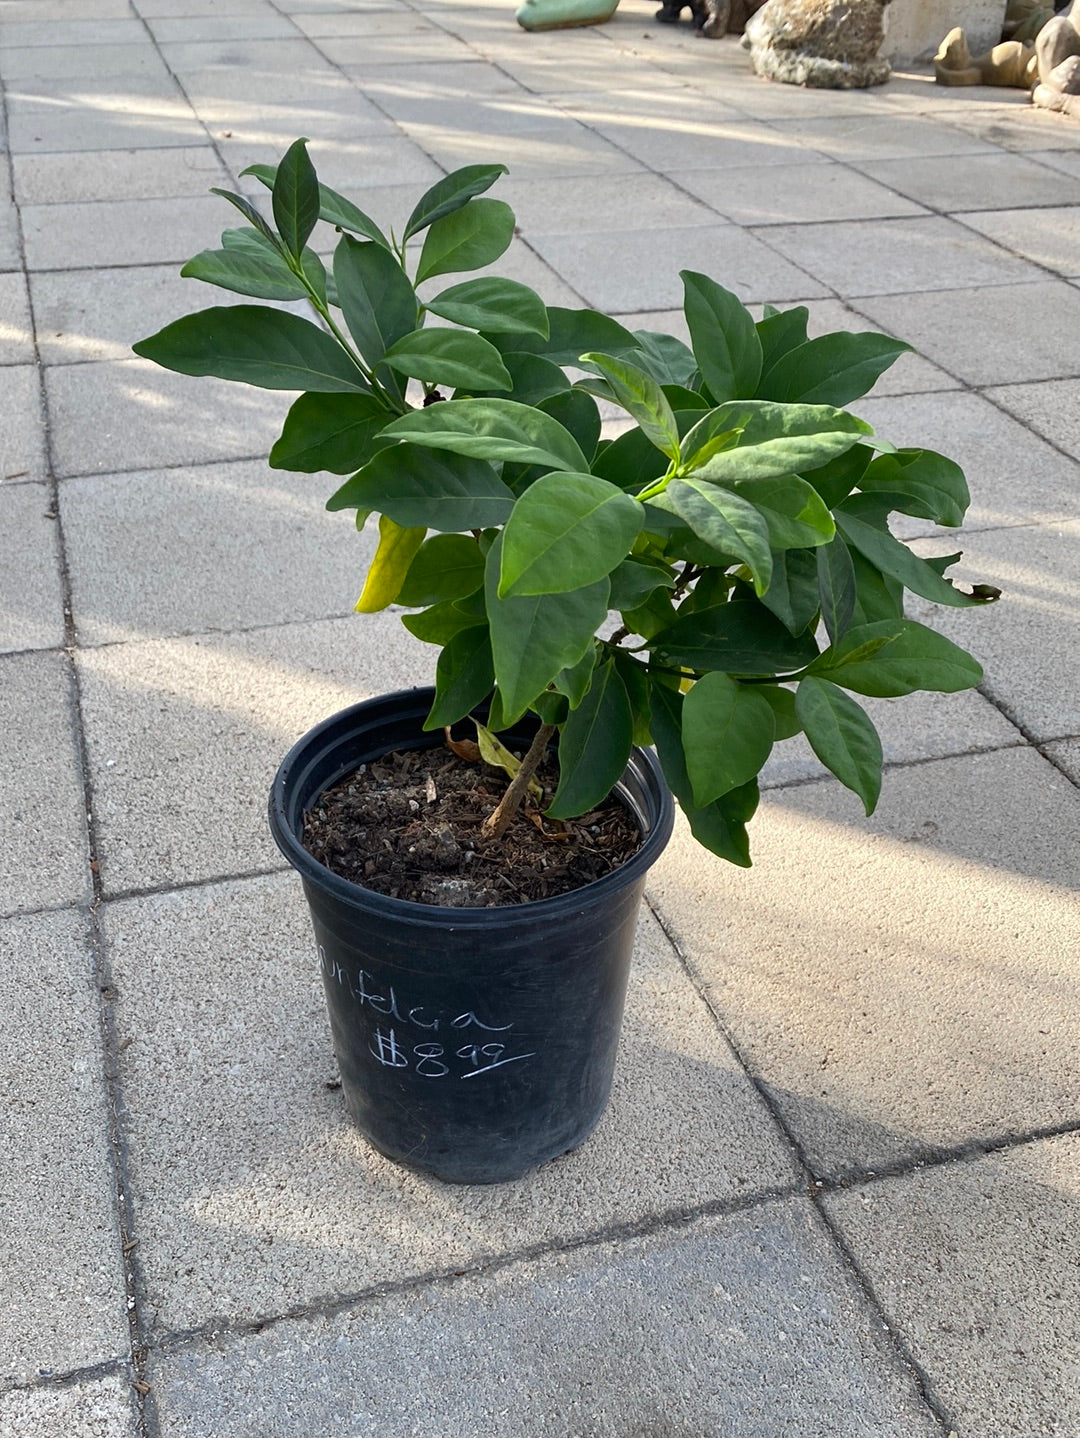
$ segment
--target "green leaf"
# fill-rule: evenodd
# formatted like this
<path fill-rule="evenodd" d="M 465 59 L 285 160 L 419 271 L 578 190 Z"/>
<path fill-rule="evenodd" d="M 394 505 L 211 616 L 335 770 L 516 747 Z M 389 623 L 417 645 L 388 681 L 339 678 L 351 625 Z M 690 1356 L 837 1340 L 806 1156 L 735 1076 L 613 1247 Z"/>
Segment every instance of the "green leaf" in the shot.
<path fill-rule="evenodd" d="M 563 670 L 552 680 L 552 687 L 568 700 L 568 710 L 577 708 L 584 698 L 591 684 L 597 657 L 595 645 L 591 645 L 578 663 Z"/>
<path fill-rule="evenodd" d="M 491 264 L 505 252 L 513 238 L 515 219 L 513 211 L 502 201 L 479 199 L 436 220 L 430 225 L 423 245 L 416 275 L 417 284 L 441 274 L 479 269 Z"/>
<path fill-rule="evenodd" d="M 650 727 L 665 776 L 687 818 L 693 835 L 705 848 L 740 867 L 750 867 L 749 842 L 745 826 L 756 810 L 759 795 L 756 781 L 752 781 L 703 808 L 695 805 L 684 756 L 682 738 L 682 695 L 662 684 L 655 683 L 650 686 Z"/>
<path fill-rule="evenodd" d="M 307 291 L 302 281 L 294 275 L 279 252 L 268 245 L 262 244 L 251 250 L 236 248 L 203 251 L 187 262 L 180 271 L 181 277 L 192 277 L 230 291 L 268 300 L 287 301 L 306 298 Z"/>
<path fill-rule="evenodd" d="M 794 636 L 760 603 L 728 602 L 678 617 L 675 622 L 652 638 L 651 647 L 656 657 L 663 662 L 699 671 L 716 670 L 745 676 L 765 676 L 800 669 L 817 656 L 817 647 L 810 635 Z"/>
<path fill-rule="evenodd" d="M 883 621 L 849 630 L 841 644 L 824 653 L 814 668 L 819 675 L 856 692 L 873 697 L 897 697 L 921 690 L 955 692 L 976 686 L 982 680 L 982 668 L 972 656 L 943 636 L 913 621 Z M 867 647 L 880 637 L 884 642 L 867 654 Z"/>
<path fill-rule="evenodd" d="M 290 408 L 280 437 L 271 449 L 268 462 L 272 468 L 309 473 L 323 471 L 340 475 L 353 473 L 370 458 L 387 418 L 387 410 L 372 395 L 307 393 L 301 395 Z"/>
<path fill-rule="evenodd" d="M 298 315 L 261 306 L 242 305 L 213 308 L 182 317 L 147 339 L 132 346 L 135 353 L 173 371 L 196 376 L 210 375 L 266 388 L 331 393 L 367 390 L 367 384 L 347 352 L 327 333 Z"/>
<path fill-rule="evenodd" d="M 488 341 L 471 332 L 446 329 L 418 329 L 400 338 L 389 348 L 385 356 L 385 363 L 395 370 L 431 385 L 443 385 L 466 388 L 511 389 L 512 382 L 499 353 Z"/>
<path fill-rule="evenodd" d="M 647 667 L 625 651 L 616 647 L 612 657 L 625 686 L 631 707 L 633 726 L 633 744 L 643 747 L 652 745 L 649 706 L 649 673 Z"/>
<path fill-rule="evenodd" d="M 774 728 L 774 742 L 780 742 L 790 738 L 801 732 L 801 726 L 795 714 L 795 695 L 792 690 L 776 685 L 757 685 L 757 691 L 769 704 L 773 712 Z"/>
<path fill-rule="evenodd" d="M 414 331 L 417 322 L 418 308 L 412 285 L 392 253 L 377 243 L 357 240 L 344 234 L 336 247 L 333 267 L 338 299 L 347 326 L 363 358 L 373 367 L 382 359 L 396 342 Z"/>
<path fill-rule="evenodd" d="M 732 555 L 747 565 L 754 578 L 755 589 L 759 596 L 767 590 L 771 578 L 773 562 L 766 523 L 760 512 L 744 498 L 718 486 L 691 476 L 672 480 L 664 491 L 650 502 L 656 507 L 677 514 L 699 538 L 718 551 Z"/>
<path fill-rule="evenodd" d="M 500 570 L 502 535 L 498 536 L 488 555 L 485 583 L 485 599 L 490 623 L 496 674 L 505 724 L 513 723 L 560 672 L 578 663 L 592 644 L 598 628 L 607 615 L 610 585 L 606 578 L 566 594 L 499 598 L 497 590 Z"/>
<path fill-rule="evenodd" d="M 900 582 L 907 589 L 931 601 L 957 607 L 966 607 L 982 602 L 977 598 L 956 588 L 928 563 L 917 556 L 902 542 L 883 529 L 865 519 L 854 507 L 858 500 L 858 496 L 835 510 L 837 529 L 874 567 Z"/>
<path fill-rule="evenodd" d="M 680 465 L 686 470 L 698 469 L 716 454 L 735 447 L 739 442 L 743 429 L 742 424 L 732 424 L 732 412 L 726 406 L 709 411 L 700 418 L 684 436 L 680 445 Z"/>
<path fill-rule="evenodd" d="M 592 397 L 581 390 L 569 389 L 551 395 L 537 402 L 537 408 L 558 422 L 573 436 L 590 468 L 600 440 L 602 421 L 596 404 Z"/>
<path fill-rule="evenodd" d="M 289 148 L 278 166 L 272 190 L 272 204 L 275 221 L 285 247 L 298 263 L 306 244 L 319 218 L 320 200 L 316 174 L 306 150 L 307 139 L 298 139 Z"/>
<path fill-rule="evenodd" d="M 389 241 L 375 222 L 350 201 L 332 189 L 319 183 L 319 218 L 335 227 L 358 234 L 390 248 Z M 241 171 L 242 175 L 252 175 L 268 188 L 272 190 L 276 181 L 277 167 L 263 164 L 254 164 Z"/>
<path fill-rule="evenodd" d="M 694 354 L 707 387 L 717 402 L 750 397 L 756 393 L 761 370 L 762 349 L 752 317 L 736 296 L 705 275 L 683 270 L 684 306 Z"/>
<path fill-rule="evenodd" d="M 571 711 L 561 732 L 559 746 L 560 779 L 553 801 L 546 812 L 550 818 L 563 819 L 580 815 L 592 809 L 610 793 L 626 769 L 633 743 L 633 721 L 630 703 L 625 686 L 613 662 L 609 660 L 594 670 L 591 685 L 579 706 Z"/>
<path fill-rule="evenodd" d="M 403 438 L 414 444 L 484 459 L 524 463 L 545 464 L 554 469 L 587 470 L 588 465 L 575 440 L 559 422 L 543 412 L 512 400 L 495 398 L 473 399 L 465 398 L 430 406 L 404 416 L 388 425 L 384 433 L 388 439 Z"/>
<path fill-rule="evenodd" d="M 762 379 L 759 393 L 777 401 L 842 406 L 867 393 L 881 375 L 901 354 L 911 350 L 910 345 L 877 333 L 836 332 L 810 340 L 782 355 Z"/>
<path fill-rule="evenodd" d="M 766 400 L 742 400 L 720 406 L 715 423 L 722 428 L 743 427 L 737 446 L 716 454 L 694 472 L 716 482 L 761 480 L 815 469 L 854 446 L 862 436 L 871 433 L 869 425 L 844 411 L 828 406 L 774 403 Z"/>
<path fill-rule="evenodd" d="M 636 366 L 614 356 L 596 352 L 587 352 L 580 357 L 581 367 L 599 373 L 606 381 L 615 402 L 629 413 L 652 443 L 673 460 L 678 460 L 680 440 L 674 414 L 659 384 L 648 374 Z M 582 388 L 589 389 L 588 382 L 582 382 Z"/>
<path fill-rule="evenodd" d="M 704 808 L 723 795 L 755 779 L 771 752 L 774 734 L 773 708 L 753 687 L 742 685 L 724 673 L 713 671 L 696 682 L 685 697 L 682 712 L 682 742 L 695 805 Z"/>
<path fill-rule="evenodd" d="M 457 532 L 505 523 L 513 506 L 513 495 L 488 464 L 464 456 L 436 453 L 407 444 L 380 450 L 330 498 L 326 507 L 331 510 L 354 508 L 385 513 L 404 527 L 422 526 L 444 532 Z"/>
<path fill-rule="evenodd" d="M 856 443 L 852 447 L 823 464 L 816 467 L 802 466 L 800 475 L 814 487 L 830 510 L 845 499 L 859 483 L 873 457 L 872 449 L 864 443 Z"/>
<path fill-rule="evenodd" d="M 828 543 L 815 550 L 821 612 L 831 643 L 837 644 L 853 622 L 856 602 L 856 576 L 849 549 L 841 536 L 837 535 Z"/>
<path fill-rule="evenodd" d="M 875 726 L 860 705 L 834 684 L 820 677 L 806 676 L 800 681 L 795 698 L 796 713 L 814 753 L 838 780 L 861 798 L 867 815 L 873 812 L 880 794 L 883 756 L 881 743 Z"/>
<path fill-rule="evenodd" d="M 783 312 L 774 310 L 757 323 L 755 327 L 762 347 L 762 375 L 766 376 L 776 362 L 789 351 L 806 342 L 809 311 L 806 306 L 798 306 Z M 761 380 L 755 393 L 761 398 L 774 398 Z M 772 307 L 765 306 L 767 311 Z"/>
<path fill-rule="evenodd" d="M 762 603 L 783 622 L 788 631 L 794 636 L 802 635 L 816 619 L 820 605 L 817 566 L 813 549 L 791 549 L 775 551 L 772 579 L 768 589 L 762 597 Z"/>
<path fill-rule="evenodd" d="M 644 488 L 663 475 L 668 467 L 665 456 L 651 443 L 641 430 L 635 427 L 618 436 L 606 446 L 593 462 L 593 472 L 624 490 L 632 493 Z"/>
<path fill-rule="evenodd" d="M 605 578 L 625 556 L 644 523 L 643 507 L 616 487 L 587 473 L 558 472 L 549 473 L 535 482 L 517 500 L 503 534 L 499 597 L 566 593 Z"/>
<path fill-rule="evenodd" d="M 427 539 L 417 552 L 398 595 L 398 603 L 408 606 L 420 606 L 464 597 L 474 593 L 482 586 L 484 575 L 484 557 L 476 540 L 465 534 L 443 533 Z"/>
<path fill-rule="evenodd" d="M 559 365 L 576 365 L 580 356 L 587 351 L 599 351 L 632 359 L 638 352 L 638 342 L 633 334 L 608 316 L 588 309 L 572 310 L 559 307 L 548 307 L 549 335 L 547 339 L 531 336 L 516 337 L 499 347 L 539 354 Z"/>
<path fill-rule="evenodd" d="M 555 395 L 568 392 L 570 388 L 570 382 L 562 370 L 543 357 L 523 352 L 499 350 L 500 355 L 511 380 L 511 391 L 510 396 L 515 402 L 534 407 Z M 473 390 L 471 398 L 506 398 L 505 391 L 495 393 Z"/>
<path fill-rule="evenodd" d="M 280 253 L 284 253 L 284 248 L 280 238 L 258 210 L 256 206 L 243 195 L 212 186 L 210 193 L 216 194 L 225 199 L 244 215 L 252 226 L 259 232 L 272 247 Z"/>
<path fill-rule="evenodd" d="M 403 237 L 405 241 L 436 221 L 464 207 L 470 199 L 488 190 L 501 175 L 508 173 L 506 166 L 501 164 L 478 164 L 461 168 L 446 176 L 425 192 L 414 208 L 406 224 Z"/>
<path fill-rule="evenodd" d="M 527 286 L 512 280 L 491 276 L 482 276 L 453 286 L 426 302 L 426 308 L 434 314 L 454 323 L 489 333 L 534 333 L 546 339 L 550 333 L 546 307 L 538 294 Z"/>
<path fill-rule="evenodd" d="M 888 576 L 884 575 L 857 552 L 849 548 L 848 552 L 855 575 L 856 587 L 854 611 L 851 624 L 860 626 L 886 620 L 896 621 L 904 619 L 904 589 L 900 583 Z"/>
<path fill-rule="evenodd" d="M 898 450 L 896 454 L 879 456 L 871 462 L 859 482 L 863 492 L 884 491 L 899 497 L 894 507 L 945 526 L 955 527 L 961 524 L 971 499 L 963 470 L 953 461 L 933 451 L 911 448 Z"/>
<path fill-rule="evenodd" d="M 623 560 L 611 573 L 611 607 L 618 610 L 634 609 L 644 602 L 656 588 L 673 589 L 676 575 L 671 567 L 662 563 L 630 557 Z"/>
<path fill-rule="evenodd" d="M 689 386 L 699 371 L 697 361 L 690 347 L 675 337 L 665 333 L 638 330 L 633 332 L 639 353 L 637 361 L 660 384 L 680 387 Z"/>
<path fill-rule="evenodd" d="M 426 731 L 435 730 L 454 724 L 465 717 L 490 694 L 494 683 L 494 671 L 490 638 L 485 626 L 477 626 L 461 630 L 453 636 L 443 649 L 437 662 L 435 679 L 436 695 L 423 727 Z"/>
<path fill-rule="evenodd" d="M 835 534 L 835 524 L 832 516 L 817 492 L 810 484 L 793 474 L 772 479 L 735 484 L 734 491 L 755 506 L 765 519 L 771 547 L 776 550 L 810 548 L 828 543 Z"/>
<path fill-rule="evenodd" d="M 419 613 L 402 615 L 402 623 L 406 629 L 423 642 L 444 646 L 450 643 L 456 635 L 465 630 L 479 626 L 486 626 L 486 616 L 482 613 L 474 613 L 458 602 L 445 600 Z"/>

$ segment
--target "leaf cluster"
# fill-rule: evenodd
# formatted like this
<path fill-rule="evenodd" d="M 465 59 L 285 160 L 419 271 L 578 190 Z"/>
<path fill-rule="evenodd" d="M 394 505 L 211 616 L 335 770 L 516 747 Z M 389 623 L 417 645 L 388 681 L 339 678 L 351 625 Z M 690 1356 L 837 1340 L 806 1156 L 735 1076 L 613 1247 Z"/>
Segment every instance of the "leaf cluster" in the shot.
<path fill-rule="evenodd" d="M 698 840 L 735 864 L 750 863 L 746 826 L 758 802 L 758 777 L 775 743 L 803 732 L 819 759 L 872 810 L 881 785 L 882 745 L 858 699 L 966 689 L 981 680 L 977 661 L 948 639 L 905 616 L 905 594 L 958 607 L 997 597 L 985 585 L 965 592 L 945 576 L 954 560 L 921 559 L 889 529 L 895 513 L 958 527 L 970 498 L 957 464 L 927 448 L 894 449 L 848 409 L 909 346 L 881 334 L 844 332 L 809 338 L 805 306 L 753 318 L 737 297 L 704 273 L 682 273 L 689 345 L 669 335 L 629 330 L 600 312 L 548 307 L 531 288 L 488 272 L 513 240 L 514 212 L 486 194 L 506 167 L 472 164 L 423 193 L 398 237 L 318 180 L 303 139 L 275 166 L 250 170 L 270 192 L 272 222 L 245 196 L 220 191 L 248 222 L 190 261 L 181 272 L 261 303 L 235 303 L 188 314 L 133 348 L 172 370 L 298 392 L 269 456 L 272 467 L 344 477 L 327 506 L 378 518 L 379 542 L 357 608 L 367 612 L 397 604 L 411 633 L 439 647 L 432 730 L 484 709 L 495 733 L 530 712 L 557 729 L 561 778 L 548 814 L 557 819 L 588 812 L 619 782 L 634 744 L 652 743 Z M 601 404 L 618 407 L 633 424 L 614 439 L 601 437 Z"/>

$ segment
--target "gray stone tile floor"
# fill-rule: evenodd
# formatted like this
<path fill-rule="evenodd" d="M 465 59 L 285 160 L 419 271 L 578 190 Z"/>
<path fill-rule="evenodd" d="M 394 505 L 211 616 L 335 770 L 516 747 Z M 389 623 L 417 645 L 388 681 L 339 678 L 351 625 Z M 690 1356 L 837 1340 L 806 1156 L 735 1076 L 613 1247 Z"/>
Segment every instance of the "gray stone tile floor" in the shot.
<path fill-rule="evenodd" d="M 316 1433 L 554 1438 L 1075 1438 L 1079 1432 L 1080 936 L 1080 348 L 1080 127 L 1005 90 L 941 90 L 917 67 L 870 92 L 806 91 L 755 80 L 736 41 L 702 42 L 629 0 L 606 26 L 528 35 L 489 0 L 5 0 L 0 23 L 7 171 L 0 189 L 0 952 L 4 1161 L 0 1177 L 0 1436 L 21 1438 L 307 1438 Z M 975 501 L 960 543 L 915 522 L 905 532 L 932 553 L 963 546 L 965 574 L 1003 587 L 1001 604 L 978 612 L 918 610 L 984 660 L 980 692 L 876 703 L 888 763 L 882 803 L 872 819 L 796 745 L 772 759 L 748 873 L 696 851 L 681 825 L 648 887 L 612 1108 L 587 1146 L 517 1184 L 459 1189 L 400 1170 L 365 1148 L 343 1114 L 302 897 L 264 830 L 264 793 L 283 750 L 310 724 L 355 698 L 428 680 L 432 661 L 390 615 L 351 615 L 371 540 L 322 510 L 327 481 L 266 468 L 286 397 L 169 375 L 130 357 L 130 343 L 187 308 L 224 301 L 176 278 L 177 265 L 230 223 L 207 190 L 282 149 L 307 134 L 323 178 L 393 224 L 448 167 L 500 158 L 520 221 L 509 270 L 559 304 L 595 303 L 647 325 L 678 324 L 679 268 L 708 270 L 750 302 L 806 301 L 814 329 L 884 327 L 915 346 L 860 409 L 892 441 L 935 445 L 965 464 Z"/>

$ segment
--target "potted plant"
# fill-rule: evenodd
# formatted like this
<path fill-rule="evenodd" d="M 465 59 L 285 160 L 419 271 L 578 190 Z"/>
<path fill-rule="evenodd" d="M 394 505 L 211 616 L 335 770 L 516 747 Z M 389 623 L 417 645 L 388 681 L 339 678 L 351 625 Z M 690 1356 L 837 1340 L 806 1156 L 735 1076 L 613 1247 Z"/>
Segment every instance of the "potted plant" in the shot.
<path fill-rule="evenodd" d="M 272 467 L 345 476 L 327 506 L 378 518 L 379 542 L 357 609 L 402 606 L 406 628 L 439 648 L 434 689 L 383 696 L 332 717 L 300 740 L 281 766 L 271 794 L 272 833 L 303 879 L 313 917 L 347 1103 L 360 1128 L 381 1151 L 453 1181 L 506 1180 L 583 1141 L 608 1099 L 637 906 L 646 873 L 671 833 L 673 791 L 697 840 L 724 859 L 745 866 L 760 772 L 774 744 L 802 732 L 822 762 L 872 810 L 881 784 L 882 745 L 857 696 L 962 690 L 980 681 L 978 663 L 946 638 L 904 616 L 904 592 L 957 607 L 997 597 L 984 586 L 965 592 L 945 577 L 950 559 L 921 559 L 889 531 L 893 512 L 959 526 L 969 499 L 961 468 L 928 449 L 894 449 L 847 409 L 908 346 L 872 332 L 808 338 L 805 307 L 753 317 L 732 293 L 701 273 L 683 273 L 689 345 L 669 335 L 629 330 L 597 311 L 550 308 L 525 285 L 482 272 L 510 246 L 515 215 L 487 193 L 505 167 L 474 164 L 445 177 L 420 197 L 399 238 L 318 180 L 303 139 L 275 166 L 249 170 L 271 192 L 271 220 L 243 195 L 221 192 L 245 220 L 181 272 L 257 300 L 188 314 L 133 348 L 178 372 L 298 392 L 268 459 Z M 442 803 L 449 776 L 481 811 L 455 825 Z M 339 232 L 330 268 L 310 243 L 321 221 Z M 601 402 L 634 422 L 615 438 L 601 438 Z M 314 310 L 313 320 L 275 303 L 301 300 Z"/>

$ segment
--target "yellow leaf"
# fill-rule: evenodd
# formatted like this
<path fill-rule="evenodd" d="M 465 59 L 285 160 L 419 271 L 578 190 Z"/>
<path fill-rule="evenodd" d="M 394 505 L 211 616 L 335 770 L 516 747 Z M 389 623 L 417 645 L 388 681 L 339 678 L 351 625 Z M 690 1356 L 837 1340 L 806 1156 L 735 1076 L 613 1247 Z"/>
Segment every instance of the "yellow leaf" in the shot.
<path fill-rule="evenodd" d="M 383 610 L 397 598 L 413 559 L 426 535 L 426 528 L 404 528 L 385 515 L 379 518 L 379 544 L 367 574 L 362 593 L 355 606 L 356 612 L 371 613 Z"/>
<path fill-rule="evenodd" d="M 481 757 L 490 765 L 503 769 L 512 780 L 520 769 L 520 762 L 501 742 L 494 734 L 478 721 L 473 719 L 477 732 L 477 739 Z M 530 792 L 537 798 L 542 798 L 543 789 L 534 778 L 529 785 Z"/>

